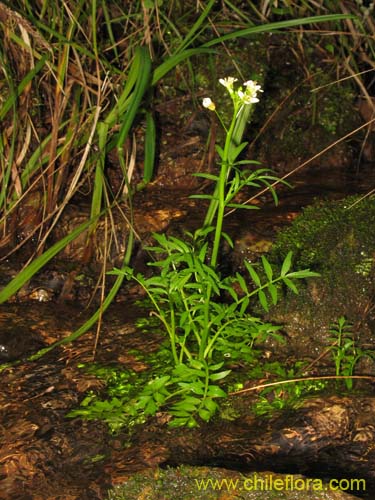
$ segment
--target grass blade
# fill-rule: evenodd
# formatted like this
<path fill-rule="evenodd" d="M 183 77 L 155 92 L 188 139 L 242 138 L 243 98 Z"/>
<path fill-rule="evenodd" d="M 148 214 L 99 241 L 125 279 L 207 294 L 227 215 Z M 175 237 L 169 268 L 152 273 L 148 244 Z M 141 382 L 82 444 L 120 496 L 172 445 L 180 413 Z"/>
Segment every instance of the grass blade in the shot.
<path fill-rule="evenodd" d="M 94 222 L 91 219 L 90 220 L 82 224 L 69 234 L 60 240 L 45 252 L 34 260 L 0 291 L 0 304 L 6 301 L 13 295 L 44 266 L 58 253 L 69 243 L 77 237 Z"/>
<path fill-rule="evenodd" d="M 309 17 L 276 22 L 254 26 L 233 32 L 211 40 L 200 46 L 203 48 L 208 48 L 228 40 L 240 37 L 246 37 L 254 34 L 278 30 L 301 25 L 333 21 L 337 21 L 349 19 L 356 19 L 356 16 L 348 14 L 330 14 L 326 15 L 314 16 Z"/>

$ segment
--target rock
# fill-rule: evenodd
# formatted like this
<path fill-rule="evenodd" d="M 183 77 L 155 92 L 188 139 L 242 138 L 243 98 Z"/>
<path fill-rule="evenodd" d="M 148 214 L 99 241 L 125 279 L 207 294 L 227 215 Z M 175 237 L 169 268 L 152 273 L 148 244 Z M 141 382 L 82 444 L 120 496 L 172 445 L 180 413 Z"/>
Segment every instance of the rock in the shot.
<path fill-rule="evenodd" d="M 293 252 L 293 270 L 308 268 L 321 274 L 320 278 L 311 279 L 299 284 L 299 294 L 287 293 L 286 297 L 271 312 L 268 319 L 283 325 L 284 329 L 301 356 L 304 352 L 309 353 L 327 345 L 330 336 L 329 327 L 344 315 L 353 326 L 353 334 L 360 336 L 361 343 L 367 348 L 371 347 L 375 333 L 375 321 L 373 304 L 375 291 L 375 203 L 371 197 L 361 201 L 357 197 L 349 197 L 340 201 L 320 201 L 306 208 L 287 230 L 280 232 L 269 256 L 270 260 L 279 266 L 289 251 Z"/>

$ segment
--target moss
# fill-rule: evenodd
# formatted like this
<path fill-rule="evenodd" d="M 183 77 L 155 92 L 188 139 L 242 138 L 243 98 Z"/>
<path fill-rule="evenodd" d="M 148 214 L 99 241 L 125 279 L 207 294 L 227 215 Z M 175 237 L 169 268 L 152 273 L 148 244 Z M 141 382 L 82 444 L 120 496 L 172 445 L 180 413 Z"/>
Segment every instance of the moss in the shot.
<path fill-rule="evenodd" d="M 124 484 L 109 492 L 108 500 L 173 500 L 177 499 L 182 500 L 232 500 L 241 499 L 246 500 L 279 499 L 301 500 L 306 499 L 323 500 L 334 500 L 355 498 L 342 492 L 326 490 L 320 480 L 311 480 L 311 490 L 286 488 L 280 491 L 280 484 L 285 484 L 286 478 L 293 481 L 302 480 L 302 476 L 295 476 L 278 474 L 266 472 L 260 473 L 249 473 L 245 476 L 237 472 L 218 468 L 206 467 L 199 467 L 181 466 L 176 468 L 150 470 L 136 474 Z M 268 485 L 264 490 L 260 487 L 253 491 L 249 489 L 255 476 L 258 484 L 264 484 Z M 202 482 L 208 481 L 221 486 L 202 488 Z M 278 481 L 278 489 L 270 489 L 271 480 L 274 484 Z M 312 485 L 321 485 L 322 491 L 317 490 L 311 491 L 315 487 Z M 299 486 L 303 483 L 299 482 Z"/>
<path fill-rule="evenodd" d="M 284 301 L 274 310 L 270 318 L 286 324 L 294 323 L 294 334 L 302 339 L 305 334 L 306 347 L 312 339 L 324 341 L 330 323 L 343 314 L 353 323 L 360 323 L 362 332 L 371 330 L 371 319 L 368 315 L 369 306 L 372 302 L 375 289 L 375 202 L 373 197 L 360 201 L 357 197 L 350 197 L 340 201 L 320 201 L 306 208 L 288 229 L 279 234 L 270 255 L 270 260 L 280 265 L 287 253 L 292 249 L 294 257 L 294 269 L 308 268 L 321 274 L 320 278 L 307 281 L 299 287 L 300 292 L 298 296 L 289 293 Z"/>
<path fill-rule="evenodd" d="M 357 197 L 349 197 L 339 202 L 335 201 L 320 201 L 313 205 L 305 208 L 303 212 L 286 231 L 280 233 L 270 255 L 276 256 L 281 260 L 289 250 L 293 250 L 295 263 L 298 268 L 310 267 L 314 271 L 332 275 L 330 271 L 334 265 L 335 271 L 341 268 L 343 272 L 348 267 L 356 274 L 363 275 L 363 272 L 357 272 L 364 266 L 367 270 L 366 275 L 370 272 L 370 257 L 375 247 L 375 231 L 371 231 L 375 223 L 375 199 L 371 197 L 359 202 Z"/>

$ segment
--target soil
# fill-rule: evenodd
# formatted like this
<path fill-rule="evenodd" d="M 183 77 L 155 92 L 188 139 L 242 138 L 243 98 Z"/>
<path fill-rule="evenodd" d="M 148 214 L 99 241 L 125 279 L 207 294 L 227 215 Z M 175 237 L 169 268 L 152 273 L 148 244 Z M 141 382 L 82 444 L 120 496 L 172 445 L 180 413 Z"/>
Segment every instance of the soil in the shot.
<path fill-rule="evenodd" d="M 298 409 L 277 414 L 269 421 L 258 420 L 247 411 L 251 404 L 251 393 L 232 397 L 232 402 L 241 416 L 231 421 L 220 419 L 194 430 L 171 430 L 161 414 L 135 432 L 130 440 L 125 428 L 119 435 L 111 435 L 104 423 L 66 418 L 67 411 L 77 407 L 88 390 L 101 391 L 102 385 L 98 378 L 83 373 L 77 365 L 91 360 L 96 335 L 92 331 L 73 344 L 53 350 L 38 361 L 24 361 L 17 365 L 6 368 L 1 372 L 2 388 L 0 397 L 2 440 L 0 460 L 2 465 L 0 498 L 16 500 L 38 499 L 101 500 L 107 498 L 108 489 L 122 483 L 134 473 L 159 466 L 186 464 L 220 466 L 240 469 L 244 471 L 273 469 L 280 472 L 313 474 L 317 476 L 361 477 L 366 479 L 368 489 L 375 487 L 375 399 L 370 396 L 327 396 L 310 400 Z M 96 360 L 103 364 L 119 364 L 142 373 L 148 366 L 131 355 L 132 349 L 142 349 L 149 353 L 157 349 L 161 339 L 157 334 L 145 336 L 137 331 L 133 325 L 132 308 L 121 302 L 109 312 L 110 324 L 103 329 L 98 344 Z M 37 330 L 45 344 L 64 335 L 83 317 L 78 308 L 57 308 L 55 303 L 2 305 L 1 319 L 3 332 L 12 324 L 25 334 Z M 139 315 L 141 311 L 134 309 L 133 313 Z"/>

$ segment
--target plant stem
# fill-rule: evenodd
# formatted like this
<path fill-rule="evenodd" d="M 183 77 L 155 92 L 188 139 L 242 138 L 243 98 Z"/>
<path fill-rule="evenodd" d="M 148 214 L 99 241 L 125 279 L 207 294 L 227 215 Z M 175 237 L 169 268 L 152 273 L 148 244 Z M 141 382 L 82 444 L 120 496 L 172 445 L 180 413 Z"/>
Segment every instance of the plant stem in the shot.
<path fill-rule="evenodd" d="M 219 178 L 216 185 L 213 198 L 208 209 L 204 223 L 204 227 L 211 225 L 216 215 L 216 221 L 213 247 L 211 257 L 211 266 L 215 269 L 217 265 L 223 222 L 226 197 L 226 187 L 231 167 L 230 156 L 230 152 L 232 145 L 233 132 L 236 124 L 236 120 L 238 111 L 238 107 L 234 105 L 234 110 L 231 123 L 227 133 L 224 149 Z M 202 334 L 199 352 L 199 359 L 204 360 L 210 331 L 210 305 L 212 293 L 212 285 L 208 283 L 205 299 L 204 313 L 205 319 L 204 323 L 205 327 Z"/>

